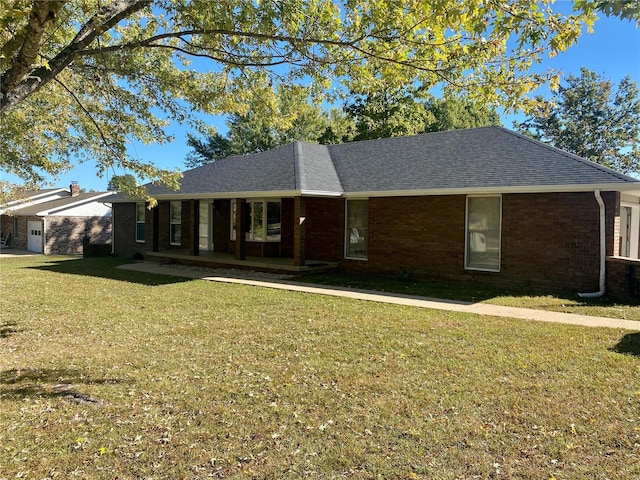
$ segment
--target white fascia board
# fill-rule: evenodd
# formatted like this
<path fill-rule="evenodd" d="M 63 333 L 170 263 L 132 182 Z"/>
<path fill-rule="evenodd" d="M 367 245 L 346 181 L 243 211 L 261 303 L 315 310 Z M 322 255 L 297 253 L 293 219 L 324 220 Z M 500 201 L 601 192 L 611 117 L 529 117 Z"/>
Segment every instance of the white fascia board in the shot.
<path fill-rule="evenodd" d="M 38 200 L 42 201 L 43 197 L 45 199 L 49 196 L 55 195 L 61 192 L 68 192 L 68 190 L 64 188 L 59 188 L 28 196 L 23 199 L 19 199 L 7 202 L 7 205 L 13 205 L 25 203 L 29 203 L 33 204 Z"/>
<path fill-rule="evenodd" d="M 53 215 L 54 213 L 58 213 L 62 211 L 74 208 L 78 206 L 97 201 L 102 198 L 112 195 L 112 192 L 105 192 L 100 194 L 74 202 L 66 204 L 62 206 L 55 207 L 47 210 L 40 211 L 35 214 L 38 216 L 44 216 Z"/>
<path fill-rule="evenodd" d="M 68 193 L 68 189 L 63 188 L 52 190 L 42 193 L 35 194 L 28 197 L 7 202 L 5 208 L 0 208 L 0 214 L 4 214 L 8 212 L 14 212 L 19 209 L 54 200 L 64 198 L 56 196 L 59 193 L 64 192 Z M 49 197 L 55 197 L 53 198 L 47 198 Z"/>
<path fill-rule="evenodd" d="M 301 190 L 299 194 L 303 196 L 324 197 L 342 197 L 344 194 L 344 192 L 322 191 L 305 190 Z"/>
<path fill-rule="evenodd" d="M 573 185 L 551 185 L 515 187 L 504 186 L 500 187 L 453 188 L 449 189 L 411 190 L 375 191 L 345 192 L 344 197 L 351 198 L 392 197 L 417 196 L 454 195 L 498 194 L 521 193 L 565 193 L 592 192 L 596 190 L 605 191 L 615 191 L 626 192 L 640 196 L 640 183 L 636 184 L 625 184 L 615 183 L 613 184 L 595 184 Z"/>

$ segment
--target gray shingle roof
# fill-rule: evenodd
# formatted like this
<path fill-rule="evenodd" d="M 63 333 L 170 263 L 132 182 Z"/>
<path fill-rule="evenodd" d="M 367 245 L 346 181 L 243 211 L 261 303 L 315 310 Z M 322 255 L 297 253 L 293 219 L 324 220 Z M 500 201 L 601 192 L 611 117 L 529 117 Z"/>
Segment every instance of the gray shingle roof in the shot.
<path fill-rule="evenodd" d="M 162 187 L 149 186 L 149 193 L 154 196 L 173 195 L 183 196 L 243 193 L 296 192 L 303 194 L 343 194 L 399 192 L 440 192 L 459 190 L 506 189 L 563 189 L 583 186 L 591 188 L 596 185 L 640 188 L 640 180 L 616 172 L 501 127 L 484 127 L 474 129 L 451 131 L 325 146 L 298 142 L 260 153 L 232 157 L 185 172 L 178 193 Z"/>

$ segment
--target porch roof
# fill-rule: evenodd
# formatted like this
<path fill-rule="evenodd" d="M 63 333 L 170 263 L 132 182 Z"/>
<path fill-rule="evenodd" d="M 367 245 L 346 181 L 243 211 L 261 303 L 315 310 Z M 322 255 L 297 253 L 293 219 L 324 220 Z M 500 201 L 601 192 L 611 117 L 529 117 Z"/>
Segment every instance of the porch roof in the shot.
<path fill-rule="evenodd" d="M 268 196 L 323 195 L 352 197 L 357 196 L 379 196 L 498 192 L 586 191 L 595 189 L 623 191 L 640 190 L 640 180 L 612 170 L 501 127 L 484 127 L 474 129 L 440 132 L 327 146 L 298 142 L 255 154 L 231 157 L 185 172 L 177 192 L 161 186 L 148 185 L 148 193 L 159 199 Z"/>

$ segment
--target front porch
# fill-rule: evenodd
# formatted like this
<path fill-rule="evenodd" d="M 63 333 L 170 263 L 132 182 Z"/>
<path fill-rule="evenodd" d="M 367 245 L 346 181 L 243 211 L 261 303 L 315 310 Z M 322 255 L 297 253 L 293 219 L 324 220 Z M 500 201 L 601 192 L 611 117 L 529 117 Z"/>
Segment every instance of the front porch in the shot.
<path fill-rule="evenodd" d="M 306 260 L 305 265 L 294 265 L 293 258 L 273 257 L 254 257 L 248 256 L 241 260 L 236 259 L 235 255 L 221 252 L 200 251 L 198 255 L 191 255 L 188 249 L 175 250 L 158 252 L 149 251 L 145 252 L 145 259 L 152 262 L 194 266 L 206 268 L 230 268 L 282 274 L 299 275 L 314 273 L 326 273 L 336 271 L 339 263 L 319 260 Z"/>

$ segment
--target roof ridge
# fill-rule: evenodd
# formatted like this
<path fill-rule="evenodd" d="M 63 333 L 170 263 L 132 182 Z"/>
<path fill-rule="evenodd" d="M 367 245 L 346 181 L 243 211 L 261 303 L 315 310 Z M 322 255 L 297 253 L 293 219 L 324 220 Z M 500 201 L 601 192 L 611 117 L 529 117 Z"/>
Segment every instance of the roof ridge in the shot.
<path fill-rule="evenodd" d="M 549 144 L 512 130 L 506 128 L 500 125 L 498 128 L 504 132 L 530 142 L 534 144 L 562 155 L 572 160 L 579 162 L 604 173 L 614 176 L 622 180 L 632 182 L 637 182 L 637 180 L 630 176 L 610 168 L 561 149 Z"/>

